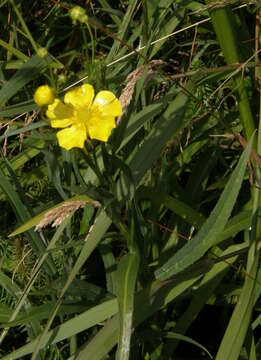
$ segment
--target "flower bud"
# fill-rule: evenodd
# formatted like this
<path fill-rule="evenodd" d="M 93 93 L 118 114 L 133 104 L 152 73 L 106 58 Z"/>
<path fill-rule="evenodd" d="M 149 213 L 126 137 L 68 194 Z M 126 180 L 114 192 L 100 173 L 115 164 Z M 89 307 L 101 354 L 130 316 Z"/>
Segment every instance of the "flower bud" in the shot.
<path fill-rule="evenodd" d="M 59 74 L 57 78 L 58 85 L 59 84 L 64 84 L 66 82 L 67 78 L 65 74 Z"/>
<path fill-rule="evenodd" d="M 39 87 L 38 87 L 36 91 L 35 90 L 34 99 L 35 103 L 40 107 L 45 105 L 49 105 L 53 103 L 54 101 L 54 94 L 52 88 L 47 85 L 43 85 Z"/>
<path fill-rule="evenodd" d="M 37 54 L 37 55 L 41 57 L 42 58 L 46 57 L 48 53 L 47 49 L 43 47 L 39 48 L 38 47 Z"/>
<path fill-rule="evenodd" d="M 79 23 L 84 23 L 88 22 L 88 17 L 85 12 L 85 11 L 82 7 L 78 6 L 74 6 L 69 10 L 69 14 L 72 20 L 73 24 L 76 24 L 77 21 L 81 22 Z"/>

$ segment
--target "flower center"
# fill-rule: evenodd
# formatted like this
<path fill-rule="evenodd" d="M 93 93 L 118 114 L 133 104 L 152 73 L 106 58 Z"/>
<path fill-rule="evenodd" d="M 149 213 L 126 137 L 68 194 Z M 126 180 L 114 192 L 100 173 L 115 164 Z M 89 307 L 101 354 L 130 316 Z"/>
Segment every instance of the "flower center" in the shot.
<path fill-rule="evenodd" d="M 96 106 L 92 106 L 90 107 L 79 107 L 75 109 L 75 116 L 76 122 L 78 122 L 84 124 L 86 128 L 88 123 L 92 117 L 99 117 L 100 112 L 98 107 Z"/>
<path fill-rule="evenodd" d="M 88 121 L 90 117 L 90 109 L 87 107 L 80 107 L 75 109 L 75 116 L 76 122 L 78 122 L 84 124 L 86 126 Z"/>

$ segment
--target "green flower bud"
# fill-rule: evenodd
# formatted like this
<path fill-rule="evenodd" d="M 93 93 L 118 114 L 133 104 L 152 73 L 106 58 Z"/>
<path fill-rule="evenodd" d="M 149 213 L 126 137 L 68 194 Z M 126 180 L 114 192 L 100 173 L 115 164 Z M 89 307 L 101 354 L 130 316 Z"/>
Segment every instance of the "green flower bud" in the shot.
<path fill-rule="evenodd" d="M 37 51 L 37 55 L 41 57 L 42 58 L 46 57 L 48 53 L 48 51 L 43 47 L 39 48 Z"/>
<path fill-rule="evenodd" d="M 59 74 L 57 78 L 57 82 L 60 84 L 64 84 L 66 82 L 67 78 L 65 74 Z"/>
<path fill-rule="evenodd" d="M 78 6 L 74 6 L 69 10 L 69 14 L 72 20 L 73 24 L 76 24 L 78 20 L 80 23 L 84 23 L 88 22 L 88 17 L 85 12 L 85 11 L 82 7 Z"/>

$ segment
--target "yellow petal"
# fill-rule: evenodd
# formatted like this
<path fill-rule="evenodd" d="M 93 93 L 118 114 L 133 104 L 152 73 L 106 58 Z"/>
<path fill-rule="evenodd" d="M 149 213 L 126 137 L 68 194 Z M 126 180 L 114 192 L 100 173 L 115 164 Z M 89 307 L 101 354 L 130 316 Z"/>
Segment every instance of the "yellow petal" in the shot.
<path fill-rule="evenodd" d="M 93 103 L 93 108 L 94 108 L 98 107 L 99 111 L 105 116 L 121 116 L 122 114 L 122 106 L 120 102 L 115 96 L 112 92 L 103 90 L 105 91 L 101 91 L 97 94 Z"/>
<path fill-rule="evenodd" d="M 110 136 L 112 130 L 115 126 L 115 119 L 113 116 L 99 117 L 94 116 L 92 117 L 91 117 L 87 124 L 88 129 L 88 133 L 90 137 L 90 138 L 95 139 L 106 142 Z"/>
<path fill-rule="evenodd" d="M 74 122 L 73 118 L 70 118 L 66 119 L 62 119 L 54 120 L 50 120 L 51 127 L 54 128 L 65 128 L 73 124 Z"/>
<path fill-rule="evenodd" d="M 57 132 L 57 137 L 59 145 L 64 148 L 68 150 L 69 150 L 75 147 L 82 148 L 84 147 L 84 143 L 87 137 L 86 129 L 84 125 L 82 124 L 77 124 L 65 129 L 61 130 Z"/>
<path fill-rule="evenodd" d="M 55 99 L 53 103 L 52 104 L 48 106 L 48 111 L 47 109 L 46 116 L 51 120 L 63 120 L 68 119 L 73 117 L 73 109 L 71 106 L 63 104 L 59 99 Z"/>
<path fill-rule="evenodd" d="M 77 108 L 78 107 L 89 107 L 91 104 L 94 97 L 94 90 L 91 84 L 84 84 L 81 86 L 69 91 L 65 94 L 64 101 L 66 104 L 70 104 Z"/>

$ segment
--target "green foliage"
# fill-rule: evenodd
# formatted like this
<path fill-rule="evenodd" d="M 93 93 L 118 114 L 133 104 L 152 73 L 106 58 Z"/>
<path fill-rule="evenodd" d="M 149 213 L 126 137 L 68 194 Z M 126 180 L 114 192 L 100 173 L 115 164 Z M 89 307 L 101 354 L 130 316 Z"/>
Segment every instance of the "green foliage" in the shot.
<path fill-rule="evenodd" d="M 77 1 L 7 1 L 1 2 L 0 24 L 2 32 L 0 43 L 0 118 L 1 124 L 0 197 L 1 207 L 0 244 L 0 353 L 1 359 L 103 359 L 210 359 L 259 359 L 261 352 L 259 336 L 260 317 L 261 269 L 259 265 L 260 215 L 260 163 L 261 143 L 259 86 L 260 82 L 259 61 L 256 52 L 260 46 L 254 43 L 253 26 L 261 7 L 253 3 L 245 5 L 238 1 L 142 0 L 119 1 L 99 0 L 86 2 L 83 9 L 70 10 L 85 3 Z M 112 91 L 121 100 L 124 111 L 107 143 L 87 140 L 84 149 L 65 150 L 59 147 L 55 134 L 46 116 L 46 108 L 38 109 L 32 98 L 38 85 L 49 84 L 61 101 L 68 89 L 87 82 L 93 85 L 96 92 L 105 89 Z"/>

